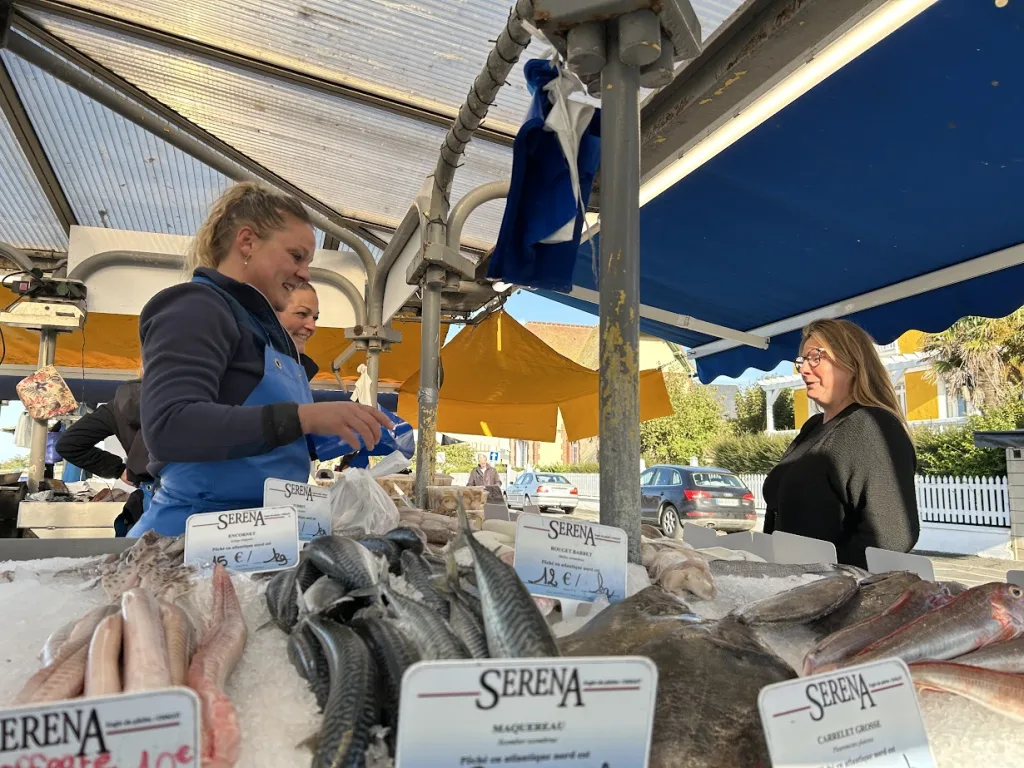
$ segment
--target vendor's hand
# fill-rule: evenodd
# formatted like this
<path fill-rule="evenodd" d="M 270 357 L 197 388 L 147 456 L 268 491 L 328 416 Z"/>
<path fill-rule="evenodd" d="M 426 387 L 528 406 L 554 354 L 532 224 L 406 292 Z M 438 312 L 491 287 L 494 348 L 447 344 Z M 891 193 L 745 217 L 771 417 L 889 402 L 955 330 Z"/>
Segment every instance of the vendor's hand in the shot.
<path fill-rule="evenodd" d="M 337 435 L 354 448 L 359 445 L 358 437 L 362 437 L 363 441 L 368 449 L 372 449 L 381 438 L 381 428 L 393 429 L 394 425 L 385 415 L 376 408 L 352 402 L 323 402 L 319 403 L 299 405 L 298 412 L 303 434 Z"/>
<path fill-rule="evenodd" d="M 126 469 L 122 474 L 120 479 L 124 483 L 132 487 L 136 487 L 136 483 L 132 481 L 129 477 L 128 471 Z"/>

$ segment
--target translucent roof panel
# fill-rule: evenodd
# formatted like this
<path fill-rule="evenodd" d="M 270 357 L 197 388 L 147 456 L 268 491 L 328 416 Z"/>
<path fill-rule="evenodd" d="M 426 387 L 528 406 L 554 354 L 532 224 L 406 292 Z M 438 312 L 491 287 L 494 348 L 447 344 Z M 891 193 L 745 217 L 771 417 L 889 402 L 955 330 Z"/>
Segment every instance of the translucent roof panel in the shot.
<path fill-rule="evenodd" d="M 0 112 L 0 200 L 4 201 L 0 208 L 0 240 L 22 249 L 56 251 L 67 251 L 67 237 L 46 198 L 28 163 L 6 118 Z"/>
<path fill-rule="evenodd" d="M 1 54 L 78 221 L 84 225 L 191 236 L 202 222 L 212 201 L 230 184 L 230 180 L 31 65 L 6 51 Z"/>
<path fill-rule="evenodd" d="M 89 27 L 40 15 L 46 26 L 63 39 L 195 123 L 344 214 L 384 228 L 394 228 L 402 219 L 427 174 L 432 171 L 446 130 L 348 100 L 325 95 L 297 85 L 261 77 L 197 56 L 180 54 L 165 48 Z M 511 170 L 511 149 L 488 142 L 474 142 L 467 151 L 465 163 L 456 176 L 453 201 L 476 185 L 507 178 Z M 495 241 L 501 217 L 492 210 L 472 218 L 466 231 L 468 238 L 482 245 Z"/>
<path fill-rule="evenodd" d="M 198 3 L 175 0 L 67 0 L 67 4 L 153 29 L 442 114 L 454 115 L 484 62 L 493 41 L 502 29 L 514 0 L 303 0 L 207 0 Z M 490 113 L 487 125 L 514 134 L 527 108 L 529 97 L 519 65 Z M 743 0 L 692 0 L 705 40 L 741 5 Z M 534 41 L 524 58 L 542 53 L 548 46 L 543 41 Z"/>

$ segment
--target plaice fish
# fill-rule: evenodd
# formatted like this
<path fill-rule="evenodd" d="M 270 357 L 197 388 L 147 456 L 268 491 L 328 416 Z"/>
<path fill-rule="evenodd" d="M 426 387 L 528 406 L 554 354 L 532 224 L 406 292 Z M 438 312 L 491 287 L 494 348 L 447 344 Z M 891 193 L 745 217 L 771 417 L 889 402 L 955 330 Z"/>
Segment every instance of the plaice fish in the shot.
<path fill-rule="evenodd" d="M 308 619 L 309 627 L 323 649 L 328 661 L 331 682 L 313 762 L 313 768 L 362 768 L 365 764 L 365 753 L 371 737 L 370 732 L 375 721 L 378 707 L 376 696 L 376 676 L 372 657 L 365 643 L 356 632 L 329 619 L 314 616 Z"/>
<path fill-rule="evenodd" d="M 849 600 L 856 594 L 858 587 L 857 578 L 844 574 L 836 574 L 792 589 L 775 596 L 743 606 L 734 612 L 735 617 L 742 623 L 752 625 L 785 622 L 805 623 L 828 614 Z"/>
<path fill-rule="evenodd" d="M 515 570 L 503 562 L 474 538 L 460 495 L 457 499 L 464 538 L 473 559 L 490 656 L 496 658 L 556 657 L 559 653 L 554 639 L 542 614 Z"/>
<path fill-rule="evenodd" d="M 769 768 L 770 762 L 757 708 L 757 693 L 765 686 L 795 677 L 789 667 L 759 644 L 747 627 L 727 618 L 716 625 L 690 625 L 659 635 L 636 650 L 635 655 L 649 657 L 658 668 L 658 686 L 649 765 L 662 768 Z"/>
<path fill-rule="evenodd" d="M 352 539 L 334 535 L 318 537 L 308 544 L 305 550 L 305 557 L 320 573 L 331 576 L 349 591 L 369 588 L 378 581 L 376 558 L 372 553 Z"/>
<path fill-rule="evenodd" d="M 734 561 L 721 559 L 709 561 L 709 567 L 713 576 L 728 576 L 752 578 L 783 578 L 806 575 L 831 575 L 844 572 L 847 567 L 830 564 L 784 564 L 739 560 Z M 860 572 L 858 576 L 866 575 L 866 572 Z"/>
<path fill-rule="evenodd" d="M 926 690 L 939 691 L 957 695 L 975 702 L 988 709 L 1024 723 L 1024 675 L 1010 673 L 950 662 L 919 662 L 908 665 L 916 688 Z"/>
<path fill-rule="evenodd" d="M 400 630 L 394 622 L 382 617 L 365 617 L 353 621 L 351 627 L 362 638 L 371 654 L 377 674 L 379 714 L 381 724 L 389 729 L 387 740 L 393 751 L 397 734 L 402 677 L 407 669 L 420 660 L 416 647 Z"/>
<path fill-rule="evenodd" d="M 870 577 L 861 581 L 858 591 L 851 600 L 831 613 L 815 622 L 815 627 L 825 635 L 829 635 L 864 621 L 880 614 L 894 603 L 910 588 L 921 581 L 920 577 L 913 573 L 902 571 L 892 571 Z"/>
<path fill-rule="evenodd" d="M 692 614 L 687 605 L 664 591 L 661 587 L 651 586 L 626 599 L 607 607 L 579 630 L 558 640 L 558 646 L 563 656 L 618 655 L 631 655 L 641 646 L 662 634 L 675 631 L 686 624 L 699 623 L 699 618 Z"/>
<path fill-rule="evenodd" d="M 989 583 L 971 589 L 942 606 L 916 619 L 890 635 L 870 645 L 850 659 L 850 663 L 860 663 L 888 657 L 897 657 L 908 663 L 923 660 L 948 660 L 968 653 L 993 643 L 1011 640 L 1024 634 L 1024 589 L 1011 584 L 1001 583 Z"/>
<path fill-rule="evenodd" d="M 971 653 L 952 659 L 956 663 L 985 668 L 992 670 L 1013 673 L 1024 673 L 1024 636 L 1013 640 L 991 644 Z"/>
<path fill-rule="evenodd" d="M 948 588 L 923 580 L 915 583 L 894 602 L 880 614 L 828 636 L 818 643 L 804 658 L 803 675 L 812 674 L 821 667 L 837 664 L 859 652 L 871 644 L 889 635 L 922 615 L 951 601 L 953 597 Z"/>

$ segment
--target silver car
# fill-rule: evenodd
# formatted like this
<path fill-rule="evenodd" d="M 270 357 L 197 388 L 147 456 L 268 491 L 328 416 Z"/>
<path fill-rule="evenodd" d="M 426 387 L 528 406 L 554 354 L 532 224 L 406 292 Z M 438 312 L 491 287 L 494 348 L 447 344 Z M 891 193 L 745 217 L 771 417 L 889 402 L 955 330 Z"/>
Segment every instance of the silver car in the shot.
<path fill-rule="evenodd" d="M 550 508 L 558 508 L 567 513 L 572 513 L 578 505 L 578 489 L 560 474 L 537 472 L 525 472 L 506 488 L 506 499 L 509 507 L 522 509 L 530 505 L 537 505 L 542 512 Z"/>

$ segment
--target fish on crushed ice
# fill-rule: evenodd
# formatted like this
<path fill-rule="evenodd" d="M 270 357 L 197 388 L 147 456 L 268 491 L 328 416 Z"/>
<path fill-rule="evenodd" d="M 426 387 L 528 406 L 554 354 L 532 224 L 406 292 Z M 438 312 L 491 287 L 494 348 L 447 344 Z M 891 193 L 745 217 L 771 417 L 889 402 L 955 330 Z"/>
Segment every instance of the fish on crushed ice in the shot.
<path fill-rule="evenodd" d="M 724 620 L 714 625 L 690 625 L 662 634 L 636 649 L 635 655 L 649 657 L 658 668 L 658 686 L 649 765 L 661 768 L 752 768 L 771 765 L 758 711 L 757 696 L 762 687 L 796 677 L 791 669 L 756 640 L 749 628 L 730 620 Z"/>
<path fill-rule="evenodd" d="M 894 603 L 914 585 L 922 581 L 916 574 L 904 571 L 892 571 L 870 577 L 861 581 L 858 591 L 851 600 L 833 612 L 815 622 L 815 627 L 825 635 L 829 635 L 879 615 Z"/>
<path fill-rule="evenodd" d="M 880 614 L 828 636 L 821 641 L 806 655 L 803 665 L 803 674 L 808 675 L 825 666 L 837 664 L 859 652 L 871 644 L 889 635 L 915 619 L 953 599 L 948 588 L 922 580 L 915 583 L 897 600 Z"/>
<path fill-rule="evenodd" d="M 396 615 L 399 627 L 415 644 L 423 660 L 460 659 L 470 658 L 470 653 L 463 642 L 454 633 L 449 625 L 440 614 L 423 604 L 399 593 L 385 581 L 383 589 L 389 605 Z"/>
<path fill-rule="evenodd" d="M 194 634 L 191 621 L 183 610 L 176 605 L 165 602 L 160 602 L 160 614 L 164 629 L 172 686 L 186 686 L 189 665 L 194 648 Z"/>
<path fill-rule="evenodd" d="M 370 732 L 377 718 L 376 674 L 371 653 L 357 631 L 328 619 L 314 616 L 308 619 L 309 627 L 321 646 L 327 658 L 330 672 L 330 687 L 313 761 L 313 768 L 354 768 L 365 765 L 365 753 L 371 737 Z"/>
<path fill-rule="evenodd" d="M 462 528 L 462 536 L 472 556 L 477 579 L 489 652 L 492 658 L 521 658 L 559 656 L 558 649 L 547 623 L 526 587 L 514 569 L 503 562 L 475 539 L 460 495 L 457 500 Z"/>
<path fill-rule="evenodd" d="M 655 582 L 672 594 L 681 597 L 692 595 L 702 600 L 713 600 L 718 592 L 706 562 L 699 562 L 691 560 L 684 560 L 661 572 Z"/>
<path fill-rule="evenodd" d="M 89 640 L 101 620 L 109 615 L 120 611 L 120 603 L 113 603 L 95 608 L 88 612 L 84 616 L 67 623 L 48 637 L 40 654 L 40 658 L 44 667 L 50 666 L 58 655 L 62 646 L 69 640 Z"/>
<path fill-rule="evenodd" d="M 985 668 L 997 671 L 1016 673 L 1024 673 L 1024 636 L 1016 639 L 992 644 L 952 660 L 956 663 Z"/>
<path fill-rule="evenodd" d="M 356 539 L 360 545 L 367 549 L 375 555 L 385 559 L 391 572 L 396 574 L 401 571 L 400 557 L 403 551 L 397 543 L 384 537 L 363 536 Z"/>
<path fill-rule="evenodd" d="M 426 547 L 426 536 L 420 529 L 409 525 L 405 525 L 393 529 L 383 534 L 383 538 L 393 542 L 399 546 L 403 551 L 407 550 L 415 552 L 417 554 L 423 554 Z"/>
<path fill-rule="evenodd" d="M 449 605 L 447 600 L 439 594 L 434 585 L 434 575 L 429 565 L 421 556 L 410 550 L 406 550 L 400 555 L 401 570 L 402 574 L 411 586 L 415 588 L 421 595 L 423 604 L 440 614 L 445 619 L 449 619 Z"/>
<path fill-rule="evenodd" d="M 482 622 L 478 617 L 462 600 L 459 596 L 453 594 L 449 600 L 449 623 L 454 633 L 463 641 L 473 658 L 488 658 L 489 654 L 485 629 Z"/>
<path fill-rule="evenodd" d="M 1024 723 L 1024 675 L 1016 674 L 951 662 L 929 661 L 912 663 L 909 667 L 915 686 L 920 689 L 945 692 L 966 698 L 988 709 Z"/>
<path fill-rule="evenodd" d="M 692 614 L 687 605 L 667 593 L 661 587 L 651 586 L 632 596 L 607 607 L 577 631 L 558 640 L 558 646 L 563 656 L 618 655 L 632 655 L 638 648 L 661 634 L 673 631 L 686 624 L 700 622 L 699 618 Z"/>
<path fill-rule="evenodd" d="M 121 673 L 122 629 L 123 621 L 120 613 L 112 613 L 103 619 L 97 627 L 90 642 L 88 653 L 84 685 L 84 696 L 89 697 L 122 693 Z"/>
<path fill-rule="evenodd" d="M 860 663 L 888 657 L 898 657 L 908 664 L 919 660 L 947 660 L 961 656 L 993 643 L 1015 639 L 1024 633 L 1024 589 L 1011 584 L 993 582 L 973 588 L 942 606 L 919 617 L 888 636 L 870 645 L 850 659 L 850 663 Z"/>
<path fill-rule="evenodd" d="M 856 594 L 858 587 L 857 581 L 854 577 L 838 573 L 792 589 L 777 595 L 742 606 L 732 613 L 740 622 L 751 625 L 784 622 L 805 623 L 832 612 L 849 600 Z"/>
<path fill-rule="evenodd" d="M 334 535 L 318 537 L 309 543 L 304 552 L 305 558 L 322 574 L 331 576 L 349 591 L 369 588 L 378 582 L 376 556 L 353 539 Z"/>
<path fill-rule="evenodd" d="M 296 581 L 297 569 L 292 568 L 280 571 L 271 578 L 266 587 L 265 598 L 272 622 L 285 632 L 290 632 L 298 619 L 298 608 L 297 601 L 299 590 Z"/>
<path fill-rule="evenodd" d="M 316 699 L 318 708 L 323 711 L 329 691 L 330 680 L 326 657 L 319 643 L 304 619 L 294 629 L 287 640 L 287 654 L 290 661 L 299 673 L 307 682 Z"/>
<path fill-rule="evenodd" d="M 125 592 L 122 597 L 124 672 L 123 688 L 125 692 L 156 690 L 172 686 L 171 673 L 165 634 L 160 612 L 160 604 L 150 591 L 140 588 L 134 588 Z"/>

